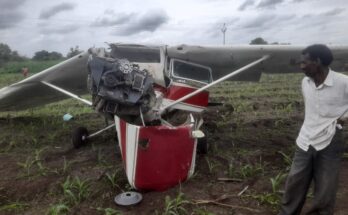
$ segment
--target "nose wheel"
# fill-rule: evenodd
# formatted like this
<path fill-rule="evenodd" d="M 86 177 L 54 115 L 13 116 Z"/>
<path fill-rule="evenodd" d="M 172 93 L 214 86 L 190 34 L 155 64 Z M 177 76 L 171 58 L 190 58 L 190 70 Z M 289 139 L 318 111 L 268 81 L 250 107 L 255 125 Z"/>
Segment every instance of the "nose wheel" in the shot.
<path fill-rule="evenodd" d="M 79 127 L 75 129 L 72 134 L 72 141 L 74 148 L 79 148 L 84 145 L 86 145 L 87 141 L 87 137 L 89 136 L 88 131 L 85 127 Z"/>
<path fill-rule="evenodd" d="M 197 141 L 197 153 L 200 154 L 207 154 L 208 152 L 208 148 L 207 137 L 202 137 L 204 138 L 199 138 Z"/>
<path fill-rule="evenodd" d="M 79 127 L 72 131 L 72 141 L 74 148 L 79 148 L 87 143 L 88 139 L 89 139 L 100 134 L 105 131 L 115 127 L 115 124 L 112 124 L 92 134 L 89 134 L 88 130 L 84 127 Z"/>

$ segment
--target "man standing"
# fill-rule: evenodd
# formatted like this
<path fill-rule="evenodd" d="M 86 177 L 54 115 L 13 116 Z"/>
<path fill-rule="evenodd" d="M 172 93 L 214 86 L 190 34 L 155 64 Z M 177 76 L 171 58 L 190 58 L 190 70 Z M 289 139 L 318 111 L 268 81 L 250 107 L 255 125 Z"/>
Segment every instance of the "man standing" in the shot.
<path fill-rule="evenodd" d="M 22 69 L 22 74 L 25 79 L 27 77 L 29 73 L 29 70 L 25 65 Z"/>
<path fill-rule="evenodd" d="M 338 179 L 341 157 L 343 152 L 344 142 L 341 120 L 348 109 L 348 76 L 332 71 L 329 67 L 333 59 L 332 53 L 328 47 L 320 44 L 316 44 L 305 48 L 302 52 L 301 64 L 300 65 L 306 76 L 302 81 L 302 91 L 304 99 L 305 109 L 305 116 L 304 121 L 296 142 L 297 144 L 293 162 L 287 180 L 285 190 L 279 215 L 291 215 L 300 214 L 305 201 L 308 190 L 312 180 L 314 183 L 314 196 L 313 203 L 306 214 L 333 214 L 338 183 Z"/>

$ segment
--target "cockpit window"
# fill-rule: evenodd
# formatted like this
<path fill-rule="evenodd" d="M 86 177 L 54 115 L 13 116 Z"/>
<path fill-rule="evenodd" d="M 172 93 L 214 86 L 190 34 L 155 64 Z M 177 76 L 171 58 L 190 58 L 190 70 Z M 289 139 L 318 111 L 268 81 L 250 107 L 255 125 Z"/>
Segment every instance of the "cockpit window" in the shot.
<path fill-rule="evenodd" d="M 159 48 L 147 47 L 127 47 L 117 46 L 112 49 L 112 53 L 111 54 L 113 58 L 124 59 L 124 58 L 131 62 L 146 63 L 160 63 L 161 60 L 160 55 L 160 50 Z"/>
<path fill-rule="evenodd" d="M 190 63 L 174 60 L 173 65 L 173 75 L 176 77 L 181 78 L 188 79 L 205 83 L 209 83 L 212 81 L 211 70 L 207 67 Z"/>

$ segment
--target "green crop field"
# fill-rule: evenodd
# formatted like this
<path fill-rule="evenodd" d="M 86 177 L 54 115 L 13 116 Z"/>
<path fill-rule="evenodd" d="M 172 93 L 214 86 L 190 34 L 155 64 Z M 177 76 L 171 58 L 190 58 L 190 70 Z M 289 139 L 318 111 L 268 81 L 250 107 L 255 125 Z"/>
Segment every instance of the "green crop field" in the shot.
<path fill-rule="evenodd" d="M 4 64 L 4 65 L 0 67 L 0 74 L 13 73 L 21 73 L 21 69 L 24 67 L 26 67 L 30 70 L 28 71 L 33 74 L 39 72 L 56 64 L 62 61 L 63 60 L 49 60 L 45 61 L 27 60 L 23 60 L 25 61 L 17 62 L 8 62 Z"/>

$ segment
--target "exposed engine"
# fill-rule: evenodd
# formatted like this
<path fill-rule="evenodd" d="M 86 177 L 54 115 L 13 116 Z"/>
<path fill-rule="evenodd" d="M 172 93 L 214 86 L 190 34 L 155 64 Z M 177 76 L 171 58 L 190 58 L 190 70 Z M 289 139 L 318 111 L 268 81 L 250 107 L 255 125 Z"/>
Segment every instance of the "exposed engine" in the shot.
<path fill-rule="evenodd" d="M 144 122 L 144 118 L 156 103 L 156 96 L 153 89 L 154 80 L 146 69 L 140 69 L 139 65 L 130 62 L 126 59 L 121 59 L 109 57 L 105 52 L 100 53 L 100 50 L 90 50 L 91 55 L 88 64 L 89 71 L 88 78 L 88 85 L 92 95 L 93 107 L 98 111 L 111 116 L 116 115 L 127 121 L 138 124 Z"/>

